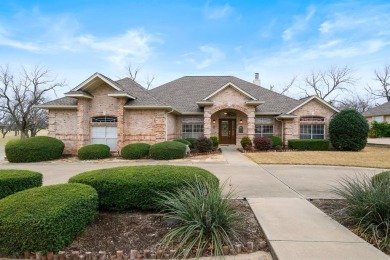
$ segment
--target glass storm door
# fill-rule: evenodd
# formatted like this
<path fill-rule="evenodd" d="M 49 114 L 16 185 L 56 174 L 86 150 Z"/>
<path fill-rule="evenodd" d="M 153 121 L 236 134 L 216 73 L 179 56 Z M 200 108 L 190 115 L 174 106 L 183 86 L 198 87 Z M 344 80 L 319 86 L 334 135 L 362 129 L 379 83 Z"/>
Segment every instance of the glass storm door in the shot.
<path fill-rule="evenodd" d="M 219 139 L 221 144 L 236 144 L 236 120 L 234 119 L 220 119 L 219 122 Z"/>

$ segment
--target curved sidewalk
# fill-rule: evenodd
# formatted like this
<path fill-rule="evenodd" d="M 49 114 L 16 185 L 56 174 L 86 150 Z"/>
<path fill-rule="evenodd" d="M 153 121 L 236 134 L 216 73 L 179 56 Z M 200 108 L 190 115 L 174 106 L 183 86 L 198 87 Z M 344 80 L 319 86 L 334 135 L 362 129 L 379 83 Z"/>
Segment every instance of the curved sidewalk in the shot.
<path fill-rule="evenodd" d="M 274 258 L 283 260 L 326 259 L 342 260 L 349 259 L 354 260 L 379 259 L 389 259 L 389 257 L 329 217 L 306 200 L 303 195 L 287 185 L 268 171 L 251 161 L 246 157 L 231 147 L 223 148 L 225 158 L 229 165 L 229 169 L 236 169 L 238 175 L 246 174 L 250 171 L 257 172 L 256 176 L 262 176 L 258 179 L 252 178 L 253 185 L 256 186 L 256 182 L 260 182 L 262 187 L 265 188 L 264 196 L 253 197 L 249 196 L 248 200 L 269 242 Z M 235 176 L 231 178 L 239 178 L 239 176 Z"/>

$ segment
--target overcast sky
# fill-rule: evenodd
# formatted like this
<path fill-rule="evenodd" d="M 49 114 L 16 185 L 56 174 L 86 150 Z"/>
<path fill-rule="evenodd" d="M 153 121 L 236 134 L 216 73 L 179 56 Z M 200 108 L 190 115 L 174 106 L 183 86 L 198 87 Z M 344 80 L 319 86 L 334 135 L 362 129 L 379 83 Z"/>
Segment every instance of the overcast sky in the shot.
<path fill-rule="evenodd" d="M 139 77 L 141 85 L 148 75 L 156 75 L 153 87 L 186 75 L 232 75 L 252 82 L 255 72 L 259 72 L 263 86 L 268 88 L 271 84 L 280 88 L 294 75 L 298 75 L 335 66 L 350 66 L 359 80 L 355 88 L 362 93 L 365 86 L 375 84 L 373 71 L 390 62 L 390 3 L 386 1 L 163 1 L 68 1 L 27 1 L 1 0 L 0 5 L 0 47 L 1 67 L 9 64 L 14 71 L 23 65 L 28 68 L 37 65 L 44 66 L 66 81 L 67 87 L 58 93 L 64 92 L 74 87 L 96 71 L 115 79 L 126 76 L 126 64 L 143 67 Z M 294 92 L 288 94 L 298 98 L 300 93 Z"/>

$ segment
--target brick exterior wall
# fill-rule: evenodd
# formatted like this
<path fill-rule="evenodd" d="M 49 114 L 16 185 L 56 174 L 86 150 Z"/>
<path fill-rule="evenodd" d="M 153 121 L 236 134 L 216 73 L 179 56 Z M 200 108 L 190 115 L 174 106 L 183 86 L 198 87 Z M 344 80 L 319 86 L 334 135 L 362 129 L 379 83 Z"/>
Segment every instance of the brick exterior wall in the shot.
<path fill-rule="evenodd" d="M 325 132 L 326 138 L 329 138 L 329 132 L 328 130 L 329 126 L 329 122 L 332 117 L 335 113 L 332 109 L 323 104 L 316 100 L 312 100 L 292 113 L 298 117 L 291 120 L 285 120 L 284 125 L 284 139 L 286 144 L 289 139 L 300 139 L 300 117 L 307 116 L 320 116 L 325 118 L 324 125 L 325 123 Z M 315 123 L 320 123 L 319 121 Z"/>
<path fill-rule="evenodd" d="M 78 137 L 77 133 L 78 131 L 78 123 L 77 110 L 73 109 L 56 109 L 54 110 L 49 110 L 48 117 L 48 136 L 56 138 L 61 140 L 65 143 L 65 147 L 64 154 L 74 154 L 76 150 Z"/>

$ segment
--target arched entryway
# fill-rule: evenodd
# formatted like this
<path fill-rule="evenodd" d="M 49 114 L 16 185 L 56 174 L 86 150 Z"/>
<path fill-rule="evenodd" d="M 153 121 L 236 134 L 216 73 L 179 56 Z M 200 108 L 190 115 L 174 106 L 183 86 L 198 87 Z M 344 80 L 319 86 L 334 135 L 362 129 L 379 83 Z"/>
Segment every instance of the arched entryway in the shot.
<path fill-rule="evenodd" d="M 219 140 L 220 144 L 237 144 L 242 137 L 248 135 L 248 119 L 247 115 L 243 112 L 235 109 L 224 109 L 217 111 L 211 115 L 212 126 L 211 129 L 211 136 L 217 136 Z"/>

